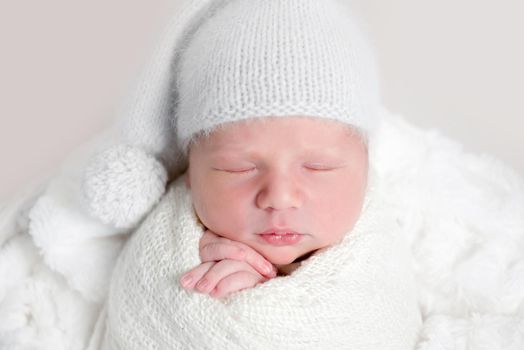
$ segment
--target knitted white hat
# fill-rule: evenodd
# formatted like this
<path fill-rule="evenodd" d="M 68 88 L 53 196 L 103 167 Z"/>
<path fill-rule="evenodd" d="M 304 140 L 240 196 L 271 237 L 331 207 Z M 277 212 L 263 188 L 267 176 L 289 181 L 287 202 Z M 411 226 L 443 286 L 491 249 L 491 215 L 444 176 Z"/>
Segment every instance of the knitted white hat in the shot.
<path fill-rule="evenodd" d="M 176 15 L 133 98 L 123 113 L 121 122 L 118 126 L 122 131 L 122 143 L 94 157 L 86 172 L 84 191 L 88 211 L 105 223 L 120 227 L 132 227 L 148 212 L 164 192 L 168 179 L 173 178 L 186 167 L 185 153 L 189 142 L 195 134 L 210 131 L 220 124 L 256 117 L 279 117 L 297 115 L 333 119 L 353 126 L 366 138 L 370 137 L 378 122 L 380 103 L 378 79 L 375 57 L 368 40 L 357 24 L 346 1 L 340 0 L 229 0 L 218 1 L 188 1 Z"/>
<path fill-rule="evenodd" d="M 211 129 L 220 124 L 258 116 L 277 116 L 306 115 L 338 120 L 353 125 L 365 134 L 371 132 L 377 121 L 376 107 L 380 104 L 374 57 L 368 44 L 352 16 L 350 9 L 344 1 L 326 0 L 229 0 L 213 14 L 190 36 L 176 71 L 176 90 L 179 94 L 179 104 L 176 118 L 178 139 L 183 148 L 194 134 L 205 129 Z"/>

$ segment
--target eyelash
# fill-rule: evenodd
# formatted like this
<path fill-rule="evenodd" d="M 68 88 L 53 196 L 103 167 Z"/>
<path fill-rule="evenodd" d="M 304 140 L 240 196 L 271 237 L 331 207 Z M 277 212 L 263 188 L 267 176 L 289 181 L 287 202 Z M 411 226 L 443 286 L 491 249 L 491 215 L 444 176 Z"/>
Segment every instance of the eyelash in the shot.
<path fill-rule="evenodd" d="M 252 168 L 243 170 L 237 170 L 217 169 L 215 167 L 215 170 L 222 171 L 227 173 L 236 174 L 247 174 L 255 170 L 256 170 L 256 168 Z M 304 166 L 305 169 L 315 172 L 326 172 L 334 170 L 335 168 L 326 167 L 320 166 L 318 167 Z"/>
<path fill-rule="evenodd" d="M 312 167 L 314 166 L 303 166 L 307 169 L 312 171 L 321 172 L 330 171 L 336 169 L 332 167 L 320 166 Z"/>
<path fill-rule="evenodd" d="M 216 169 L 215 167 L 215 170 L 221 171 L 234 174 L 246 174 L 256 169 L 257 168 L 252 168 L 244 170 L 234 170 L 220 169 Z"/>

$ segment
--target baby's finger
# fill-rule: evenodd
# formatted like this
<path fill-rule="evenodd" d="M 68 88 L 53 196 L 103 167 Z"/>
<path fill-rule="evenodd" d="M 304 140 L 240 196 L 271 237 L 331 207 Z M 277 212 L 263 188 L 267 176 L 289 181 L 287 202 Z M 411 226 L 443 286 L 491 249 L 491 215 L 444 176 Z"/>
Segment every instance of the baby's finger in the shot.
<path fill-rule="evenodd" d="M 256 274 L 256 272 L 248 265 L 246 263 L 233 260 L 226 259 L 214 264 L 205 274 L 196 285 L 195 287 L 198 291 L 203 293 L 207 293 L 214 289 L 217 284 L 223 279 L 227 276 L 239 271 L 249 271 Z"/>
<path fill-rule="evenodd" d="M 226 296 L 231 293 L 244 289 L 253 287 L 257 284 L 266 280 L 262 276 L 245 271 L 239 271 L 229 275 L 220 281 L 216 286 L 210 293 L 211 296 L 217 298 L 221 298 Z"/>
<path fill-rule="evenodd" d="M 224 237 L 218 235 L 212 231 L 211 232 L 209 229 L 204 232 L 199 242 L 199 247 L 201 248 L 206 245 L 212 243 L 223 243 L 230 242 L 232 241 Z"/>
<path fill-rule="evenodd" d="M 237 246 L 231 244 L 219 243 L 210 243 L 200 248 L 200 257 L 202 262 L 218 261 L 226 259 L 239 260 L 243 260 L 245 256 L 245 251 L 241 248 Z"/>
<path fill-rule="evenodd" d="M 200 241 L 200 257 L 203 262 L 212 261 L 217 261 L 225 259 L 229 259 L 246 261 L 249 264 L 259 273 L 270 278 L 276 277 L 277 269 L 259 253 L 256 250 L 245 244 L 240 242 L 230 240 L 219 236 L 207 229 Z"/>
<path fill-rule="evenodd" d="M 189 289 L 194 288 L 196 283 L 207 273 L 212 266 L 216 264 L 215 262 L 207 262 L 201 264 L 190 270 L 180 277 L 180 282 L 184 288 Z"/>
<path fill-rule="evenodd" d="M 276 276 L 277 272 L 276 267 L 267 260 L 259 253 L 253 249 L 245 249 L 245 256 L 243 260 L 247 262 L 251 266 L 259 273 L 267 277 L 272 278 Z"/>

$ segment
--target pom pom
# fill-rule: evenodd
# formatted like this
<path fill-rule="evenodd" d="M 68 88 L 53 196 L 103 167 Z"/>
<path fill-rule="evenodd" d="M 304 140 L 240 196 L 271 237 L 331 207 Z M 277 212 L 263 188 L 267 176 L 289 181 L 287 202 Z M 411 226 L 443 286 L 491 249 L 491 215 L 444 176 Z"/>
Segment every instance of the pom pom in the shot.
<path fill-rule="evenodd" d="M 104 223 L 119 228 L 130 228 L 136 225 L 143 217 L 158 201 L 165 191 L 167 180 L 167 171 L 160 162 L 140 149 L 127 145 L 117 145 L 95 156 L 87 167 L 83 184 L 83 194 L 90 214 L 99 219 Z"/>

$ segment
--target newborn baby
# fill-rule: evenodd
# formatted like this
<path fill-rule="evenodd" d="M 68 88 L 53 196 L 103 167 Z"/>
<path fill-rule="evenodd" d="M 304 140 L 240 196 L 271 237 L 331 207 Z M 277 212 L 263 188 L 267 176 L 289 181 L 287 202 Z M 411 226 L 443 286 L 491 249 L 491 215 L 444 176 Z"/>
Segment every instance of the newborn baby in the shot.
<path fill-rule="evenodd" d="M 381 192 L 374 180 L 374 166 L 369 160 L 367 147 L 375 142 L 382 118 L 377 74 L 372 50 L 346 3 L 334 0 L 232 0 L 214 3 L 188 24 L 162 54 L 163 59 L 174 53 L 171 61 L 154 75 L 163 79 L 161 93 L 143 105 L 170 97 L 150 113 L 132 113 L 128 142 L 154 152 L 164 168 L 145 156 L 117 169 L 140 169 L 145 174 L 133 182 L 145 195 L 120 212 L 125 219 L 131 211 L 156 203 L 131 236 L 115 264 L 105 311 L 105 343 L 109 348 L 288 349 L 348 348 L 359 349 L 411 349 L 420 325 L 420 314 L 415 296 L 409 256 L 393 219 L 382 205 Z M 114 200 L 114 187 L 106 191 L 90 191 L 93 211 L 116 216 L 111 203 L 130 203 L 128 192 L 122 193 L 122 201 Z M 149 84 L 139 91 L 138 101 L 153 86 Z M 115 166 L 111 163 L 95 167 L 103 172 Z M 164 78 L 168 72 L 173 75 L 171 85 Z M 110 193 L 108 206 L 99 204 Z M 169 177 L 172 181 L 167 187 L 160 181 Z M 131 220 L 117 220 L 123 227 Z M 140 152 L 128 151 L 123 158 Z M 177 179 L 178 170 L 187 172 Z"/>
<path fill-rule="evenodd" d="M 223 297 L 232 292 L 253 286 L 275 276 L 274 266 L 282 274 L 287 274 L 296 268 L 299 262 L 318 250 L 335 244 L 352 229 L 360 214 L 367 185 L 368 157 L 366 143 L 352 126 L 335 121 L 296 116 L 283 118 L 262 118 L 226 124 L 205 137 L 197 137 L 190 147 L 188 172 L 185 183 L 190 187 L 195 212 L 207 231 L 200 244 L 202 263 L 183 276 L 181 282 L 185 288 L 192 288 L 215 297 Z"/>
<path fill-rule="evenodd" d="M 372 163 L 368 164 L 368 153 L 365 141 L 350 125 L 317 117 L 290 116 L 276 118 L 264 117 L 220 125 L 205 136 L 198 135 L 189 148 L 189 171 L 169 185 L 166 193 L 126 243 L 113 272 L 106 308 L 104 348 L 140 349 L 144 348 L 215 349 L 294 349 L 343 348 L 374 349 L 378 348 L 405 349 L 412 347 L 421 322 L 408 252 L 398 226 L 385 207 Z M 282 276 L 275 278 L 274 266 Z"/>

